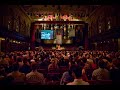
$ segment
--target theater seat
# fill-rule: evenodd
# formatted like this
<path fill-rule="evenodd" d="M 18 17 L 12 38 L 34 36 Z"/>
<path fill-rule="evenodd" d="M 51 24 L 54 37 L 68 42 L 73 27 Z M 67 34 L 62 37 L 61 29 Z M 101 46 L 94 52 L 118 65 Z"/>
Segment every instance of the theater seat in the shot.
<path fill-rule="evenodd" d="M 103 85 L 111 85 L 112 84 L 112 80 L 101 80 L 97 81 L 98 83 L 96 84 Z"/>
<path fill-rule="evenodd" d="M 111 85 L 112 84 L 112 80 L 88 80 L 87 82 L 91 85 Z"/>
<path fill-rule="evenodd" d="M 49 81 L 45 84 L 48 85 L 60 85 L 60 81 Z"/>
<path fill-rule="evenodd" d="M 51 72 L 53 73 L 48 73 L 47 75 L 47 79 L 52 80 L 60 80 L 60 73 L 59 73 Z"/>
<path fill-rule="evenodd" d="M 38 69 L 36 70 L 44 75 L 45 78 L 47 75 L 47 70 L 45 69 Z"/>
<path fill-rule="evenodd" d="M 95 80 L 87 80 L 89 81 L 85 81 L 87 82 L 91 85 L 96 85 L 97 83 L 97 81 Z"/>
<path fill-rule="evenodd" d="M 40 83 L 36 82 L 26 82 L 25 86 L 26 85 L 42 85 Z"/>
<path fill-rule="evenodd" d="M 68 67 L 66 66 L 60 66 L 60 73 L 62 74 L 66 71 L 68 71 Z"/>

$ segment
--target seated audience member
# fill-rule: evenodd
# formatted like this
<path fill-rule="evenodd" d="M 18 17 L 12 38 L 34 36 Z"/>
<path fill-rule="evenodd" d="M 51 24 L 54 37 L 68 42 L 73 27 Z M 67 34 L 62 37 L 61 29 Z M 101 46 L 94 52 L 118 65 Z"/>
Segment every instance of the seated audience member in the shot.
<path fill-rule="evenodd" d="M 86 71 L 85 67 L 84 69 L 85 65 L 82 61 L 78 61 L 80 62 L 76 62 L 78 63 L 78 67 L 82 68 L 82 79 L 85 81 L 89 80 L 88 79 L 86 72 Z"/>
<path fill-rule="evenodd" d="M 113 65 L 110 71 L 110 77 L 113 82 L 113 83 L 117 83 L 118 85 L 118 81 L 120 84 L 120 59 L 113 59 L 112 64 L 113 62 Z"/>
<path fill-rule="evenodd" d="M 7 60 L 9 63 L 10 59 L 8 55 L 7 55 L 6 54 L 4 60 Z"/>
<path fill-rule="evenodd" d="M 91 65 L 88 61 L 86 64 L 85 62 L 85 65 L 82 70 L 83 76 L 85 74 L 90 81 L 91 79 L 93 70 Z"/>
<path fill-rule="evenodd" d="M 0 65 L 0 86 L 5 85 L 7 85 L 7 83 L 10 84 L 9 81 L 11 80 L 7 81 L 6 75 L 7 75 L 4 67 L 2 66 L 4 65 Z"/>
<path fill-rule="evenodd" d="M 52 63 L 48 65 L 48 72 L 49 72 L 53 71 L 54 73 L 54 71 L 57 72 L 59 71 L 59 67 L 57 63 L 57 58 L 52 58 L 50 62 Z"/>
<path fill-rule="evenodd" d="M 6 76 L 5 69 L 1 64 L 0 66 L 0 81 L 2 77 L 3 78 Z"/>
<path fill-rule="evenodd" d="M 68 85 L 89 85 L 89 83 L 83 80 L 82 77 L 82 68 L 76 66 L 76 68 L 75 66 L 72 70 L 72 76 L 74 77 L 74 81 L 72 82 L 66 84 Z"/>
<path fill-rule="evenodd" d="M 72 72 L 72 68 L 75 66 L 73 65 L 74 66 L 70 66 L 68 71 L 64 72 L 60 81 L 60 85 L 64 85 L 69 82 L 72 82 L 73 80 Z"/>
<path fill-rule="evenodd" d="M 65 61 L 63 56 L 59 61 L 58 65 L 59 63 L 59 66 L 68 66 L 68 62 Z"/>
<path fill-rule="evenodd" d="M 13 54 L 12 56 L 11 54 L 9 64 L 11 64 L 11 65 L 15 62 Z"/>
<path fill-rule="evenodd" d="M 89 55 L 90 54 L 86 55 L 87 62 L 91 63 L 92 65 L 93 61 L 93 58 L 91 54 Z"/>
<path fill-rule="evenodd" d="M 44 85 L 45 83 L 44 75 L 43 74 L 38 72 L 37 69 L 37 64 L 32 64 L 32 71 L 26 75 L 26 83 L 31 84 L 35 84 Z"/>
<path fill-rule="evenodd" d="M 27 58 L 24 58 L 23 63 L 23 64 L 20 69 L 20 72 L 27 74 L 28 73 L 31 71 L 31 68 L 29 64 L 28 65 L 29 61 L 28 63 Z"/>
<path fill-rule="evenodd" d="M 16 83 L 24 83 L 25 79 L 25 74 L 20 72 L 19 71 L 19 64 L 15 64 L 17 63 L 13 64 L 13 68 L 12 69 L 13 71 L 6 76 L 8 77 L 12 77 L 13 79 L 13 81 L 11 82 Z"/>
<path fill-rule="evenodd" d="M 23 66 L 23 62 L 21 57 L 17 57 L 17 62 L 19 65 L 19 67 L 22 67 Z"/>
<path fill-rule="evenodd" d="M 44 66 L 48 66 L 50 63 L 50 59 L 48 58 L 46 58 L 43 60 Z"/>
<path fill-rule="evenodd" d="M 110 76 L 109 78 L 110 74 L 108 70 L 106 69 L 105 68 L 106 63 L 102 60 L 101 59 L 98 63 L 99 68 L 94 70 L 92 74 L 92 79 L 95 80 L 109 80 L 110 78 Z"/>
<path fill-rule="evenodd" d="M 93 62 L 91 65 L 91 66 L 93 70 L 97 69 L 97 65 L 94 59 Z"/>
<path fill-rule="evenodd" d="M 9 61 L 10 59 L 8 55 L 4 56 L 2 56 L 0 62 L 0 64 L 3 64 L 5 66 L 9 66 Z"/>
<path fill-rule="evenodd" d="M 0 65 L 4 63 L 2 63 L 3 61 L 3 56 L 0 56 Z"/>

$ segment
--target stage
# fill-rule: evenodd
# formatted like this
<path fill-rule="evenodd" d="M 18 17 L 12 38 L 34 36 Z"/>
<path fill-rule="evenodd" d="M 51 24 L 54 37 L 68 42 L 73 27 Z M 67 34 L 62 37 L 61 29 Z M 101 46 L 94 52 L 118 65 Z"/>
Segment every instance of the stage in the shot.
<path fill-rule="evenodd" d="M 58 48 L 54 47 L 52 47 L 52 50 L 65 50 L 65 48 L 63 47 Z"/>

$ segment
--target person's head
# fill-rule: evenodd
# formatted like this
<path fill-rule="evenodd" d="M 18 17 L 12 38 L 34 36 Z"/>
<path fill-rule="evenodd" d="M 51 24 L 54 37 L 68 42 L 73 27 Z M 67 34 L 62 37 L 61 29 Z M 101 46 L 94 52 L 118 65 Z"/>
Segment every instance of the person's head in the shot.
<path fill-rule="evenodd" d="M 87 59 L 85 58 L 80 59 L 84 62 L 82 63 L 86 63 L 87 61 Z"/>
<path fill-rule="evenodd" d="M 98 66 L 101 68 L 105 68 L 106 64 L 103 60 L 101 60 L 98 62 Z"/>
<path fill-rule="evenodd" d="M 84 64 L 81 60 L 78 62 L 78 66 L 82 68 L 85 66 L 85 62 Z"/>
<path fill-rule="evenodd" d="M 57 58 L 52 58 L 50 62 L 53 64 L 57 64 Z"/>
<path fill-rule="evenodd" d="M 22 62 L 22 58 L 18 57 L 17 60 L 17 62 Z"/>
<path fill-rule="evenodd" d="M 91 53 L 89 56 L 90 59 L 93 59 L 93 55 Z"/>
<path fill-rule="evenodd" d="M 4 75 L 5 71 L 5 69 L 1 64 L 0 66 L 0 75 Z"/>
<path fill-rule="evenodd" d="M 55 62 L 55 58 L 51 58 L 51 62 L 50 60 L 51 64 L 53 62 Z"/>
<path fill-rule="evenodd" d="M 5 57 L 8 58 L 10 57 L 6 54 Z"/>
<path fill-rule="evenodd" d="M 114 58 L 112 61 L 113 65 L 118 68 L 120 68 L 120 59 L 118 58 Z"/>
<path fill-rule="evenodd" d="M 72 75 L 74 78 L 75 79 L 80 79 L 82 76 L 82 68 L 78 67 L 79 66 L 74 66 L 72 69 Z"/>
<path fill-rule="evenodd" d="M 70 69 L 71 66 L 77 65 L 77 63 L 73 60 L 71 62 L 70 60 L 68 64 Z"/>
<path fill-rule="evenodd" d="M 19 69 L 19 64 L 18 63 L 14 63 L 13 66 L 13 71 L 18 71 Z"/>
<path fill-rule="evenodd" d="M 68 69 L 69 75 L 73 76 L 72 75 L 72 72 L 75 67 L 75 65 L 71 65 L 70 67 L 69 65 L 69 71 Z"/>
<path fill-rule="evenodd" d="M 88 55 L 87 53 L 85 56 L 86 59 L 89 59 L 90 57 L 89 53 Z"/>
<path fill-rule="evenodd" d="M 38 69 L 38 67 L 36 63 L 35 63 L 31 65 L 32 70 L 34 71 Z"/>

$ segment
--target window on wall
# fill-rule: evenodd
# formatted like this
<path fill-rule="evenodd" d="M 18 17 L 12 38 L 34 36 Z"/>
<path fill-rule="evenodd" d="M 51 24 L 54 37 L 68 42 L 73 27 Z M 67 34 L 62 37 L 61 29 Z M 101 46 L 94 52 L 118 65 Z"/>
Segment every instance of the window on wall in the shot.
<path fill-rule="evenodd" d="M 7 22 L 7 26 L 8 30 L 11 30 L 12 28 L 12 16 L 10 15 L 9 14 Z"/>
<path fill-rule="evenodd" d="M 20 28 L 19 24 L 20 25 L 19 19 L 20 20 L 18 15 L 17 20 L 17 25 L 16 29 L 17 27 L 17 32 L 21 31 L 20 30 L 19 26 Z"/>
<path fill-rule="evenodd" d="M 13 31 L 14 27 L 14 15 L 10 18 L 12 19 L 11 24 L 11 28 Z"/>
<path fill-rule="evenodd" d="M 18 27 L 19 24 L 17 20 L 16 21 L 16 27 L 15 25 L 16 32 L 19 32 L 19 25 Z"/>
<path fill-rule="evenodd" d="M 19 31 L 20 33 L 21 25 L 21 19 L 19 15 L 18 19 L 19 25 Z"/>
<path fill-rule="evenodd" d="M 103 28 L 102 18 L 104 17 L 100 16 L 99 15 L 98 22 L 98 33 L 101 33 Z"/>
<path fill-rule="evenodd" d="M 8 21 L 8 31 L 10 28 L 10 21 Z"/>
<path fill-rule="evenodd" d="M 108 30 L 111 29 L 111 23 L 109 19 L 108 24 Z"/>
<path fill-rule="evenodd" d="M 16 31 L 19 32 L 19 26 L 17 24 L 16 29 Z"/>
<path fill-rule="evenodd" d="M 91 25 L 89 28 L 89 37 L 91 37 Z"/>
<path fill-rule="evenodd" d="M 28 28 L 27 32 L 29 37 L 30 35 L 30 25 L 29 23 L 27 28 Z"/>
<path fill-rule="evenodd" d="M 16 30 L 16 19 L 14 17 L 14 25 L 13 29 Z"/>
<path fill-rule="evenodd" d="M 101 33 L 101 25 L 99 25 L 99 33 Z"/>
<path fill-rule="evenodd" d="M 26 35 L 27 31 L 26 22 L 24 20 L 24 35 Z"/>
<path fill-rule="evenodd" d="M 17 33 L 18 31 L 18 24 L 17 17 L 15 17 L 14 22 L 14 29 Z"/>
<path fill-rule="evenodd" d="M 9 14 L 7 20 L 7 26 L 8 30 L 11 30 L 12 28 L 12 24 L 13 18 L 12 20 L 13 15 L 13 11 L 10 7 L 8 10 L 10 10 L 8 12 Z"/>

